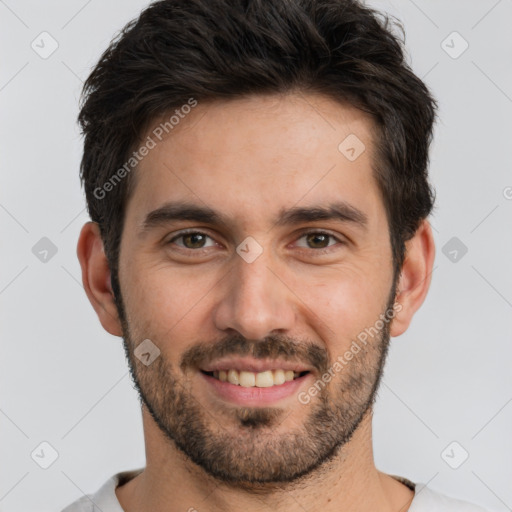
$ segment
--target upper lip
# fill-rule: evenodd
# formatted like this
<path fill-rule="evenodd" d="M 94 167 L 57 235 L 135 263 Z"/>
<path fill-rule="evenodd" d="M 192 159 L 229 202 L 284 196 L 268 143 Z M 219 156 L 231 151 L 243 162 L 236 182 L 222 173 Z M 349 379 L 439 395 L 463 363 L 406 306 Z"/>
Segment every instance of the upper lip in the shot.
<path fill-rule="evenodd" d="M 227 358 L 222 358 L 200 367 L 201 371 L 210 372 L 224 370 L 224 371 L 233 369 L 239 371 L 248 371 L 258 373 L 270 370 L 275 370 L 280 369 L 285 370 L 291 370 L 296 372 L 313 371 L 312 367 L 299 362 L 297 362 L 275 359 L 257 359 L 249 357 L 231 357 Z"/>

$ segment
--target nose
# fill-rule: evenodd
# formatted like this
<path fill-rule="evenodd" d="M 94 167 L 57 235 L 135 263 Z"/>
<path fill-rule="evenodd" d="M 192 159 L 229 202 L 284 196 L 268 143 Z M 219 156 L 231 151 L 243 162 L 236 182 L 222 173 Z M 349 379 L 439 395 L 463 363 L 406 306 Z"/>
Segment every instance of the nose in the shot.
<path fill-rule="evenodd" d="M 292 330 L 296 317 L 297 308 L 295 306 L 297 298 L 287 285 L 285 275 L 264 251 L 255 261 L 249 263 L 242 258 L 236 255 L 232 270 L 219 284 L 221 297 L 214 312 L 214 323 L 219 330 L 227 331 L 234 330 L 247 339 L 259 340 L 276 333 L 285 334 Z"/>

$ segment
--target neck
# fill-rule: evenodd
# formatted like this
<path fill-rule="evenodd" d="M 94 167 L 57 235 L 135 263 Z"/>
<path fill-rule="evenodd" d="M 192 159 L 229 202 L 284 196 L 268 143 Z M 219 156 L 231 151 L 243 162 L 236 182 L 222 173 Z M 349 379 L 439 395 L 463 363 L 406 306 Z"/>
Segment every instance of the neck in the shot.
<path fill-rule="evenodd" d="M 126 484 L 116 489 L 116 494 L 124 512 L 171 512 L 197 509 L 203 512 L 216 512 L 241 509 L 247 512 L 261 510 L 264 504 L 275 512 L 282 512 L 297 508 L 297 504 L 307 511 L 338 512 L 343 511 L 372 512 L 406 512 L 415 494 L 399 481 L 377 470 L 374 464 L 372 444 L 372 411 L 367 414 L 348 443 L 344 445 L 336 457 L 308 475 L 295 482 L 253 486 L 242 488 L 228 485 L 213 478 L 193 463 L 163 436 L 144 406 L 143 419 L 146 444 L 147 465 L 144 471 Z"/>

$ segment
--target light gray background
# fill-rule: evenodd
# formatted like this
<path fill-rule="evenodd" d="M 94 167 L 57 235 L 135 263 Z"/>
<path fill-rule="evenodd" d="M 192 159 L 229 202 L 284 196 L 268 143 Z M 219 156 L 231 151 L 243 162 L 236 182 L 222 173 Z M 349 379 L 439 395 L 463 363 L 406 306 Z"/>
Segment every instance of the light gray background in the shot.
<path fill-rule="evenodd" d="M 83 81 L 116 31 L 141 11 L 146 1 L 80 0 L 56 1 L 0 0 L 0 41 L 2 52 L 0 75 L 0 125 L 1 163 L 0 216 L 3 243 L 0 285 L 1 370 L 0 375 L 0 511 L 57 511 L 84 493 L 94 492 L 113 473 L 145 465 L 141 417 L 136 394 L 131 384 L 120 339 L 104 333 L 83 290 L 75 248 L 80 227 L 88 219 L 78 177 L 81 141 L 76 123 L 78 97 Z M 512 0 L 392 1 L 370 3 L 395 15 L 405 24 L 407 46 L 413 70 L 428 83 L 441 106 L 431 156 L 431 177 L 437 192 L 437 207 L 432 219 L 437 247 L 431 292 L 406 334 L 393 340 L 375 414 L 375 456 L 379 469 L 428 484 L 436 490 L 486 506 L 493 511 L 512 510 L 512 377 L 511 366 L 512 262 L 512 69 Z M 41 58 L 30 46 L 46 30 L 60 45 L 48 59 Z M 48 237 L 59 251 L 44 264 L 31 250 L 42 237 Z M 58 452 L 58 459 L 46 470 L 35 462 L 45 440 Z M 455 236 L 469 249 L 454 263 L 441 250 Z M 470 457 L 457 469 L 450 468 L 441 455 L 454 440 L 458 443 L 447 459 L 454 465 L 466 449 Z M 457 59 L 463 41 L 451 32 L 457 31 L 470 45 Z"/>

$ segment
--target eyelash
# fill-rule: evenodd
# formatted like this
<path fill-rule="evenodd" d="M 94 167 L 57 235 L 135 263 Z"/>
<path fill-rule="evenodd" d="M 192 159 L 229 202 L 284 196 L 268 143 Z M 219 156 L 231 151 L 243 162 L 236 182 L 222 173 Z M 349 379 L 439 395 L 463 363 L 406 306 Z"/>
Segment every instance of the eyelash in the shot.
<path fill-rule="evenodd" d="M 301 233 L 298 239 L 300 239 L 306 236 L 311 234 L 324 235 L 329 237 L 335 240 L 342 245 L 346 245 L 346 242 L 340 239 L 334 235 L 326 231 L 312 229 Z M 199 231 L 191 229 L 192 230 L 181 231 L 166 243 L 166 245 L 174 243 L 177 240 L 189 234 L 196 234 L 203 235 L 213 240 L 213 237 L 204 232 Z M 303 248 L 299 249 L 313 251 L 317 254 L 325 254 L 330 252 L 335 245 L 319 249 Z M 191 249 L 184 247 L 178 246 L 182 251 L 189 252 L 199 252 L 209 249 L 204 247 L 196 249 Z"/>

